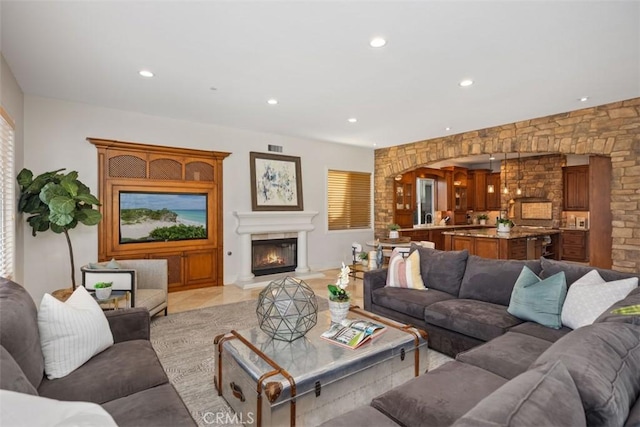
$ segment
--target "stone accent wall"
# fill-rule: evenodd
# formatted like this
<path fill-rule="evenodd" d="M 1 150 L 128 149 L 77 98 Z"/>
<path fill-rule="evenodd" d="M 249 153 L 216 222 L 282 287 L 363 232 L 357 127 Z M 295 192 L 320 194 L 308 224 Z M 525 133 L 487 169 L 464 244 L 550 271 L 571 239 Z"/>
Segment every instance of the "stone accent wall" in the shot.
<path fill-rule="evenodd" d="M 611 184 L 611 207 L 613 218 L 613 243 L 612 248 L 613 268 L 620 271 L 640 272 L 640 159 L 640 98 L 618 102 L 464 133 L 375 150 L 374 194 L 375 226 L 377 236 L 384 235 L 386 225 L 393 220 L 393 177 L 404 172 L 439 161 L 461 157 L 494 153 L 544 153 L 602 155 L 611 157 L 613 172 Z"/>

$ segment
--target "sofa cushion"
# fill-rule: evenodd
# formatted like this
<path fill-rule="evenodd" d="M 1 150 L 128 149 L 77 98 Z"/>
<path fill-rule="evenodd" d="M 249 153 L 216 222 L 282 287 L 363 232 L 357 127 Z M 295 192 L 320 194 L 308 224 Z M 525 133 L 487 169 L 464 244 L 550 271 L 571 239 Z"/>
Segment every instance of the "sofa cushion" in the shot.
<path fill-rule="evenodd" d="M 542 280 L 532 271 L 528 267 L 524 266 L 521 273 L 514 286 L 508 309 L 509 313 L 521 319 L 526 320 L 533 321 L 555 329 L 562 327 L 560 316 L 567 289 L 563 271 L 546 279 Z"/>
<path fill-rule="evenodd" d="M 425 289 L 420 270 L 420 252 L 414 251 L 405 259 L 402 253 L 395 248 L 390 258 L 388 265 L 387 281 L 386 286 L 391 287 L 395 287 L 417 289 Z"/>
<path fill-rule="evenodd" d="M 548 341 L 552 343 L 563 337 L 565 335 L 572 331 L 572 329 L 565 327 L 558 329 L 549 328 L 534 322 L 524 322 L 509 329 L 510 332 L 515 332 L 528 335 Z"/>
<path fill-rule="evenodd" d="M 638 277 L 623 279 L 607 282 L 602 278 L 596 270 L 592 270 L 584 276 L 572 284 L 568 291 L 562 310 L 561 316 L 562 324 L 574 329 L 591 324 L 613 304 L 623 299 L 634 289 L 638 287 Z"/>
<path fill-rule="evenodd" d="M 466 268 L 458 297 L 468 299 L 474 299 L 493 303 L 508 306 L 509 304 L 513 287 L 522 270 L 525 265 L 538 275 L 541 271 L 541 265 L 539 260 L 519 261 L 521 260 L 499 260 L 483 258 L 472 254 L 468 259 Z"/>
<path fill-rule="evenodd" d="M 34 395 L 38 395 L 37 391 L 27 378 L 19 366 L 8 351 L 4 347 L 0 346 L 0 389 L 7 390 Z"/>
<path fill-rule="evenodd" d="M 388 287 L 377 289 L 372 292 L 372 302 L 376 305 L 388 308 L 398 312 L 405 313 L 412 317 L 419 319 L 424 319 L 425 307 L 440 301 L 456 299 L 448 293 L 432 289 L 426 290 L 405 289 Z"/>
<path fill-rule="evenodd" d="M 548 341 L 531 336 L 508 331 L 507 333 L 473 349 L 460 353 L 456 356 L 456 360 L 479 367 L 507 379 L 511 379 L 526 371 L 529 367 L 552 343 Z"/>
<path fill-rule="evenodd" d="M 82 365 L 92 357 L 115 343 L 107 320 L 101 308 L 84 287 L 80 286 L 73 293 L 66 302 L 60 301 L 49 294 L 43 296 L 38 314 L 38 324 L 40 332 L 42 351 L 45 358 L 45 371 L 49 379 L 60 378 L 65 376 Z"/>
<path fill-rule="evenodd" d="M 594 324 L 577 329 L 556 342 L 533 363 L 532 369 L 548 362 L 559 360 L 566 366 L 579 391 L 589 425 L 623 425 L 631 407 L 640 393 L 640 382 L 637 377 L 640 370 L 640 328 L 624 323 L 607 322 Z"/>
<path fill-rule="evenodd" d="M 21 393 L 5 390 L 0 390 L 0 425 L 8 427 L 52 426 L 61 427 L 76 427 L 80 426 L 103 427 L 118 427 L 114 420 L 105 409 L 96 404 L 87 402 L 67 402 Z"/>
<path fill-rule="evenodd" d="M 39 395 L 65 400 L 79 400 L 102 403 L 133 394 L 140 391 L 168 382 L 167 377 L 149 341 L 143 340 L 132 340 L 115 344 L 101 353 L 95 356 L 82 366 L 63 378 L 51 380 L 45 379 L 38 389 Z"/>
<path fill-rule="evenodd" d="M 431 304 L 424 309 L 426 323 L 434 325 L 485 341 L 493 339 L 503 334 L 510 328 L 523 321 L 509 314 L 504 306 L 476 300 L 466 299 L 452 299 Z"/>
<path fill-rule="evenodd" d="M 629 415 L 625 423 L 624 427 L 636 427 L 640 426 L 640 399 L 638 399 L 630 410 Z"/>
<path fill-rule="evenodd" d="M 635 288 L 627 297 L 622 300 L 617 302 L 606 310 L 596 319 L 594 323 L 603 322 L 616 322 L 629 323 L 637 325 L 640 325 L 640 314 L 624 314 L 626 315 L 612 313 L 612 310 L 619 308 L 636 305 L 640 305 L 640 288 Z"/>
<path fill-rule="evenodd" d="M 420 258 L 421 272 L 424 284 L 428 288 L 442 291 L 458 297 L 459 290 L 466 267 L 468 256 L 468 251 L 443 251 L 415 245 L 412 250 L 420 252 Z"/>
<path fill-rule="evenodd" d="M 103 408 L 109 413 L 120 427 L 159 426 L 195 426 L 196 424 L 183 402 L 171 384 L 166 383 L 103 404 Z M 203 425 L 216 425 L 216 412 L 210 411 L 203 414 Z M 243 414 L 244 420 L 249 421 L 248 414 Z M 210 391 L 199 390 L 206 393 Z"/>
<path fill-rule="evenodd" d="M 42 380 L 44 371 L 44 359 L 41 348 L 37 319 L 37 310 L 32 298 L 24 288 L 16 283 L 0 277 L 0 343 L 12 356 L 32 385 L 37 388 Z"/>
<path fill-rule="evenodd" d="M 506 383 L 505 379 L 482 369 L 456 361 L 452 361 L 407 382 L 373 399 L 370 405 L 403 426 L 441 426 L 450 425 L 467 412 L 485 397 Z"/>
<path fill-rule="evenodd" d="M 590 271 L 595 269 L 605 281 L 610 281 L 623 279 L 633 277 L 639 277 L 638 274 L 625 273 L 612 270 L 591 267 L 587 265 L 577 264 L 554 260 L 546 258 L 540 258 L 542 270 L 540 277 L 544 279 L 556 274 L 561 271 L 564 271 L 567 285 L 569 287 L 577 280 L 582 277 Z"/>
<path fill-rule="evenodd" d="M 546 364 L 522 374 L 507 383 L 485 398 L 453 425 L 455 427 L 523 426 L 570 426 L 575 427 L 586 426 L 586 421 L 578 391 L 568 371 L 561 362 Z"/>

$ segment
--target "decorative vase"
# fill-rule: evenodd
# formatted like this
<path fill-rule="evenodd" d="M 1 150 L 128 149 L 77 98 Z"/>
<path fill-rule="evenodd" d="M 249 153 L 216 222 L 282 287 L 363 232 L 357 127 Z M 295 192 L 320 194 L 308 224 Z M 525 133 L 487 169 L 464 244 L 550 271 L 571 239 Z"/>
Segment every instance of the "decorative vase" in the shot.
<path fill-rule="evenodd" d="M 107 287 L 103 288 L 96 288 L 95 291 L 96 298 L 99 300 L 105 300 L 109 298 L 111 294 L 112 290 L 112 287 Z"/>
<path fill-rule="evenodd" d="M 331 322 L 340 324 L 346 318 L 349 311 L 350 301 L 333 301 L 329 300 L 329 307 L 331 319 Z"/>
<path fill-rule="evenodd" d="M 392 239 L 398 239 L 399 237 L 399 231 L 395 230 L 391 230 L 390 232 L 389 230 L 389 238 Z"/>

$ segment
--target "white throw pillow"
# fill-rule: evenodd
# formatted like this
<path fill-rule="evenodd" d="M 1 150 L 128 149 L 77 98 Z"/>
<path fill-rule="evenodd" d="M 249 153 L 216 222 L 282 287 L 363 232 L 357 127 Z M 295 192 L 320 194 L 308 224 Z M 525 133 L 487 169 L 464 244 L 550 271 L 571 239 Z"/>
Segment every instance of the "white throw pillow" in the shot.
<path fill-rule="evenodd" d="M 596 270 L 592 270 L 579 279 L 570 286 L 562 309 L 561 318 L 562 324 L 573 329 L 592 324 L 602 313 L 615 303 L 623 299 L 634 289 L 638 287 L 638 278 L 631 278 L 608 282 L 603 279 Z"/>
<path fill-rule="evenodd" d="M 93 356 L 105 350 L 114 343 L 112 334 L 105 314 L 97 303 L 84 287 L 80 286 L 73 293 L 66 302 L 61 302 L 47 293 L 43 296 L 38 314 L 38 322 L 41 345 L 44 356 L 46 374 L 49 379 L 61 378 L 67 375 L 85 363 Z"/>
<path fill-rule="evenodd" d="M 53 399 L 5 390 L 0 390 L 0 425 L 9 427 L 28 427 L 37 426 L 70 427 L 88 426 L 95 427 L 118 427 L 109 413 L 98 404 L 87 402 L 81 402 L 61 401 Z"/>

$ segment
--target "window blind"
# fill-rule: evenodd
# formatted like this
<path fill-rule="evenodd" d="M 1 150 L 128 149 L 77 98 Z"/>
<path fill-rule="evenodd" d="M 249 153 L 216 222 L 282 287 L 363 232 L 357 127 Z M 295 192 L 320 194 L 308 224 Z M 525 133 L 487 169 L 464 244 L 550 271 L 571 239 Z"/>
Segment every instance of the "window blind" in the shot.
<path fill-rule="evenodd" d="M 14 156 L 14 123 L 4 109 L 0 106 L 0 276 L 5 278 L 12 279 L 14 274 L 15 246 L 15 191 Z"/>
<path fill-rule="evenodd" d="M 371 227 L 371 174 L 369 173 L 333 170 L 328 170 L 328 230 L 335 230 L 364 229 Z"/>

